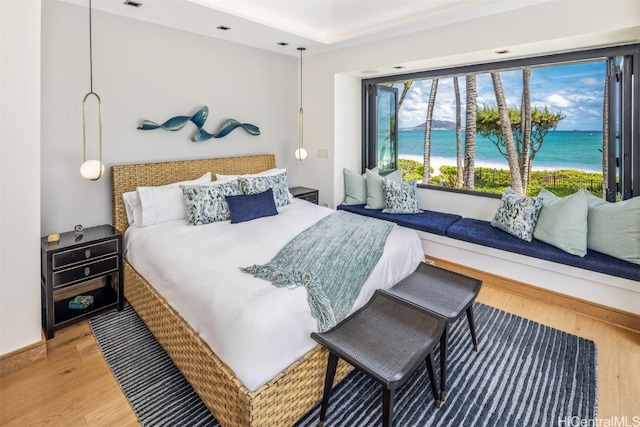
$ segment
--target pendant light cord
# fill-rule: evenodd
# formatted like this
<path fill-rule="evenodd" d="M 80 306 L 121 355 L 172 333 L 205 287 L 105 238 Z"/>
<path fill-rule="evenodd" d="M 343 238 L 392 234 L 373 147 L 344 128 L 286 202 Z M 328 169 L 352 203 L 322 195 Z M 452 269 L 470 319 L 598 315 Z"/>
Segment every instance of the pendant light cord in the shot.
<path fill-rule="evenodd" d="M 90 44 L 89 48 L 90 54 L 90 92 L 93 92 L 93 86 L 92 65 L 92 0 L 89 0 L 89 40 Z"/>

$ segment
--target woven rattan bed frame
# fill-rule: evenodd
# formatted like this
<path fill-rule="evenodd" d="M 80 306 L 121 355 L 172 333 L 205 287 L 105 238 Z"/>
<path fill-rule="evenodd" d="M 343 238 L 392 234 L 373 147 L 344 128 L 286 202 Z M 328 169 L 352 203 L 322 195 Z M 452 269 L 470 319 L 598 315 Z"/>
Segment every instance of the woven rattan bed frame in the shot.
<path fill-rule="evenodd" d="M 125 297 L 140 316 L 180 370 L 222 426 L 291 426 L 321 399 L 328 353 L 319 345 L 255 392 L 250 392 L 177 312 L 125 260 Z M 275 155 L 258 155 L 253 156 L 112 166 L 112 189 L 113 225 L 123 233 L 128 226 L 122 193 L 135 190 L 139 186 L 163 185 L 168 183 L 196 178 L 207 172 L 229 174 L 255 173 L 275 167 Z M 336 382 L 340 381 L 352 368 L 343 363 L 337 367 Z"/>

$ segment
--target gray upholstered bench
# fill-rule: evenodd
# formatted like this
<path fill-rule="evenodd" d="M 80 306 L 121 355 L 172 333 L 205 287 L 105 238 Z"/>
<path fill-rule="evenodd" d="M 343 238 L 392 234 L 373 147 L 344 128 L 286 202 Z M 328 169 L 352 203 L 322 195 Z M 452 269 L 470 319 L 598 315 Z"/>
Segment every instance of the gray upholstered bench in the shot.
<path fill-rule="evenodd" d="M 355 312 L 331 329 L 323 333 L 312 333 L 311 337 L 329 350 L 329 354 L 319 426 L 324 424 L 338 359 L 341 358 L 368 375 L 383 386 L 383 426 L 388 427 L 392 425 L 395 390 L 403 384 L 424 360 L 426 363 L 436 407 L 440 404 L 435 377 L 432 352 L 435 346 L 445 335 L 446 320 L 382 291 L 378 290 L 366 305 Z"/>
<path fill-rule="evenodd" d="M 477 343 L 473 313 L 473 302 L 476 298 L 482 285 L 482 281 L 471 277 L 447 270 L 422 261 L 415 271 L 386 291 L 417 306 L 445 319 L 447 324 L 440 351 L 441 372 L 440 399 L 444 402 L 446 394 L 446 364 L 448 349 L 448 338 L 449 324 L 455 321 L 466 313 L 472 338 L 473 350 L 477 352 Z"/>

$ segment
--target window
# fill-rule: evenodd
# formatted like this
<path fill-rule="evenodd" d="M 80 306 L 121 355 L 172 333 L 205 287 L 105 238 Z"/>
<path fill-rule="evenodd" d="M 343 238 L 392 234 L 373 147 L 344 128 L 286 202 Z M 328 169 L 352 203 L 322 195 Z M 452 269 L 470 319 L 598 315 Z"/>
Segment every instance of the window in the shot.
<path fill-rule="evenodd" d="M 569 53 L 363 80 L 363 164 L 370 169 L 376 166 L 383 172 L 401 168 L 405 179 L 417 179 L 420 185 L 456 191 L 471 191 L 484 194 L 501 194 L 509 185 L 521 193 L 536 195 L 543 186 L 562 197 L 582 187 L 611 201 L 640 195 L 640 138 L 639 134 L 640 90 L 637 80 L 640 62 L 640 44 Z"/>

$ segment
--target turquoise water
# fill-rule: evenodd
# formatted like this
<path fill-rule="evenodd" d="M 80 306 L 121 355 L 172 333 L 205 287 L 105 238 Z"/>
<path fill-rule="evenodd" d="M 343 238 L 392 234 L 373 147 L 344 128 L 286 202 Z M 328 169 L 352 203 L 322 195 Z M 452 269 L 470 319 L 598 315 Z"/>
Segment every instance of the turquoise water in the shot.
<path fill-rule="evenodd" d="M 600 150 L 602 145 L 602 131 L 554 131 L 548 133 L 545 138 L 541 149 L 537 154 L 533 163 L 534 170 L 541 170 L 574 169 L 595 172 L 602 172 L 602 154 Z M 455 130 L 432 130 L 431 164 L 436 170 L 441 164 L 455 166 L 456 162 L 456 145 Z M 399 130 L 398 152 L 400 158 L 417 160 L 422 163 L 423 156 L 424 136 L 424 130 Z M 508 169 L 508 163 L 490 140 L 477 135 L 476 144 L 476 166 L 490 167 Z M 464 132 L 462 132 L 462 143 L 464 147 Z"/>

